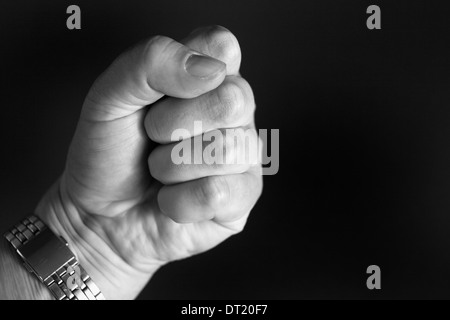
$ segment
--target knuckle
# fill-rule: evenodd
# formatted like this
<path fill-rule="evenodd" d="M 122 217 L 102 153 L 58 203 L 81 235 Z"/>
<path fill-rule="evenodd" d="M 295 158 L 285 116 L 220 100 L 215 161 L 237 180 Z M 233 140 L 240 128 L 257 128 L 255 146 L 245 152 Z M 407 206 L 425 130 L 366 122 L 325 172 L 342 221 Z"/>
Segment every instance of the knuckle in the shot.
<path fill-rule="evenodd" d="M 250 128 L 246 129 L 239 127 L 240 128 L 226 129 L 227 132 L 224 144 L 225 151 L 224 149 L 226 163 L 239 165 L 244 172 L 252 163 L 257 162 L 258 139 L 257 134 L 255 129 Z"/>
<path fill-rule="evenodd" d="M 217 96 L 217 103 L 214 104 L 214 107 L 210 109 L 212 113 L 213 120 L 220 122 L 224 124 L 232 124 L 240 119 L 245 113 L 245 96 L 244 92 L 238 84 L 228 81 L 222 85 L 218 88 L 216 92 Z"/>
<path fill-rule="evenodd" d="M 224 27 L 218 25 L 214 25 L 206 28 L 206 32 L 204 34 L 205 40 L 208 45 L 209 50 L 211 55 L 216 56 L 219 60 L 228 61 L 233 61 L 240 60 L 241 56 L 240 46 L 237 39 L 229 30 Z"/>
<path fill-rule="evenodd" d="M 138 52 L 144 56 L 135 57 L 138 59 L 142 59 L 144 61 L 145 69 L 148 70 L 152 70 L 156 68 L 161 62 L 162 57 L 170 56 L 170 52 L 177 49 L 175 40 L 165 36 L 158 35 L 152 37 L 145 41 L 143 50 Z M 152 83 L 149 84 L 152 85 Z"/>
<path fill-rule="evenodd" d="M 143 72 L 146 81 L 148 86 L 157 91 L 161 90 L 160 85 L 157 80 L 158 78 L 158 73 L 154 71 L 157 70 L 161 62 L 162 57 L 171 56 L 167 53 L 169 53 L 171 48 L 173 48 L 174 41 L 167 37 L 159 35 L 152 37 L 145 41 L 144 46 L 142 50 L 137 51 L 136 57 L 133 57 L 134 60 L 142 61 L 141 70 L 154 70 L 151 74 L 147 72 Z"/>
<path fill-rule="evenodd" d="M 151 56 L 154 52 L 155 54 L 155 50 L 162 50 L 171 44 L 173 40 L 165 36 L 159 35 L 155 35 L 148 39 L 145 44 L 145 50 L 146 56 Z"/>
<path fill-rule="evenodd" d="M 197 192 L 197 196 L 199 200 L 202 205 L 207 206 L 214 209 L 219 207 L 227 203 L 230 196 L 230 187 L 226 179 L 221 176 L 214 176 L 203 180 L 200 185 Z"/>

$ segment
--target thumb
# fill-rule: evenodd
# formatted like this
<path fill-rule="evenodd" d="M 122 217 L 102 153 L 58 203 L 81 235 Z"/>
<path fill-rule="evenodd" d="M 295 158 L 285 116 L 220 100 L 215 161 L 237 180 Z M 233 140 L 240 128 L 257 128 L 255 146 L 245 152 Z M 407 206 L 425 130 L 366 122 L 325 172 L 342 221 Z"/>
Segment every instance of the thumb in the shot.
<path fill-rule="evenodd" d="M 86 98 L 81 116 L 86 120 L 95 121 L 109 121 L 125 117 L 154 102 L 164 95 L 181 98 L 193 98 L 209 91 L 219 86 L 225 78 L 226 72 L 226 66 L 223 62 L 195 51 L 167 37 L 161 36 L 156 36 L 140 44 L 118 57 L 112 64 L 95 82 Z"/>

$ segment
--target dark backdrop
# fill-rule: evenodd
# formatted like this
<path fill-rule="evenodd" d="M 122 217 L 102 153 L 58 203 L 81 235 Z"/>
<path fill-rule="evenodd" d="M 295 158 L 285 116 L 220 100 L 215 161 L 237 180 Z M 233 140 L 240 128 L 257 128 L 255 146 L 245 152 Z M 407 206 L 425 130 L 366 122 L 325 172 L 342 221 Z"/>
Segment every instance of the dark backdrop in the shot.
<path fill-rule="evenodd" d="M 180 40 L 192 29 L 202 25 L 219 24 L 228 28 L 239 38 L 243 53 L 242 73 L 253 87 L 258 105 L 257 124 L 260 128 L 280 129 L 280 171 L 276 176 L 266 176 L 264 194 L 254 209 L 246 230 L 207 253 L 166 266 L 155 275 L 139 298 L 309 299 L 320 298 L 450 298 L 450 76 L 450 21 L 445 7 L 435 1 L 349 1 L 322 0 L 270 1 L 167 1 L 27 1 L 16 0 L 0 2 L 1 121 L 0 130 L 2 142 L 0 181 L 2 230 L 33 209 L 41 196 L 62 171 L 66 153 L 84 97 L 95 78 L 120 52 L 149 35 L 163 34 Z M 82 12 L 82 31 L 66 30 L 66 8 L 71 4 L 80 5 Z M 366 268 L 372 264 L 380 265 L 382 273 L 382 289 L 377 292 L 366 289 Z M 382 12 L 382 30 L 370 31 L 366 28 L 366 8 L 372 4 L 380 5 Z"/>

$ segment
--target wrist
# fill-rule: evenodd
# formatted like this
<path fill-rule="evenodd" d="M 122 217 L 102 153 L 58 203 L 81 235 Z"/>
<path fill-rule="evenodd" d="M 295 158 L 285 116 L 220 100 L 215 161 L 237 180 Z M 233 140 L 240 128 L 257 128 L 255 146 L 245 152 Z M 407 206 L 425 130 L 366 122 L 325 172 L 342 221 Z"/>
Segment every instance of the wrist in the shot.
<path fill-rule="evenodd" d="M 102 230 L 94 226 L 99 225 L 89 223 L 89 215 L 76 207 L 69 197 L 65 189 L 62 176 L 50 189 L 45 195 L 37 207 L 36 211 L 36 215 L 40 217 L 54 233 L 63 237 L 69 243 L 69 249 L 73 251 L 81 265 L 100 289 L 107 299 L 132 299 L 136 297 L 157 269 L 147 272 L 143 272 L 134 268 L 127 264 L 106 240 Z"/>

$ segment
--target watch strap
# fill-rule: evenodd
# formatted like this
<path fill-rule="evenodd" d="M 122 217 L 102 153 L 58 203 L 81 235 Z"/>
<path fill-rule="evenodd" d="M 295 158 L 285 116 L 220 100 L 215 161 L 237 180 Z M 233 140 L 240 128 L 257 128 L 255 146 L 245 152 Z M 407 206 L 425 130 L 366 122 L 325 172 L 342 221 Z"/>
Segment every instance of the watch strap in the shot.
<path fill-rule="evenodd" d="M 62 266 L 49 277 L 43 281 L 57 300 L 104 300 L 105 298 L 97 286 L 75 258 Z M 48 227 L 36 216 L 33 215 L 22 220 L 3 235 L 16 251 L 23 245 L 37 236 Z"/>

